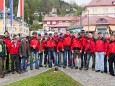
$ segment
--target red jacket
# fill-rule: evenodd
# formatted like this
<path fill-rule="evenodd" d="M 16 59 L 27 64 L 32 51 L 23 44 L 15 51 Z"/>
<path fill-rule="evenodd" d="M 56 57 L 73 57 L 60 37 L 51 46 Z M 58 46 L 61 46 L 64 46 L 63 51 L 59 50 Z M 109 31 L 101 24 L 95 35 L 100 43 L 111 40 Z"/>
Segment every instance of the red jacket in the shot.
<path fill-rule="evenodd" d="M 46 47 L 47 40 L 44 39 L 46 38 L 43 38 L 42 43 L 42 50 L 43 50 L 48 47 Z"/>
<path fill-rule="evenodd" d="M 80 48 L 78 49 L 82 50 L 82 45 L 81 41 L 77 38 L 74 38 L 72 43 L 71 50 L 75 49 L 76 48 Z"/>
<path fill-rule="evenodd" d="M 64 46 L 71 46 L 72 42 L 72 37 L 71 39 L 70 35 L 65 35 L 64 42 Z"/>
<path fill-rule="evenodd" d="M 85 48 L 85 52 L 88 52 L 89 51 L 94 53 L 95 51 L 95 43 L 94 39 L 90 39 L 86 41 L 88 42 L 87 43 Z"/>
<path fill-rule="evenodd" d="M 103 38 L 99 38 L 96 40 L 95 51 L 98 52 L 106 52 L 106 40 Z"/>
<path fill-rule="evenodd" d="M 54 48 L 56 45 L 56 43 L 54 39 L 52 38 L 48 38 L 46 43 L 45 46 L 45 47 L 50 48 Z"/>
<path fill-rule="evenodd" d="M 16 46 L 15 46 L 14 42 L 11 42 L 9 45 L 9 53 L 12 54 L 19 54 L 19 50 L 20 42 L 18 42 L 17 41 Z"/>
<path fill-rule="evenodd" d="M 61 36 L 58 41 L 57 48 L 57 50 L 64 50 L 64 46 L 63 39 Z"/>
<path fill-rule="evenodd" d="M 83 35 L 80 39 L 80 40 L 82 43 L 83 47 L 86 47 L 87 42 L 87 38 L 84 36 Z"/>
<path fill-rule="evenodd" d="M 115 53 L 115 40 L 113 41 L 111 41 L 109 45 L 108 52 L 108 57 L 111 53 Z"/>
<path fill-rule="evenodd" d="M 55 39 L 56 44 L 58 44 L 58 36 L 54 36 L 54 41 Z"/>
<path fill-rule="evenodd" d="M 109 47 L 110 39 L 109 37 L 107 40 L 106 38 L 105 48 L 106 46 L 106 54 L 107 52 Z"/>
<path fill-rule="evenodd" d="M 5 37 L 4 40 L 4 41 L 6 45 L 6 47 L 8 50 L 9 52 L 9 45 L 11 42 L 10 38 L 9 37 Z"/>
<path fill-rule="evenodd" d="M 40 50 L 40 43 L 36 37 L 33 37 L 30 41 L 30 48 L 33 48 L 34 45 L 36 48 L 36 50 L 37 48 L 39 52 Z"/>

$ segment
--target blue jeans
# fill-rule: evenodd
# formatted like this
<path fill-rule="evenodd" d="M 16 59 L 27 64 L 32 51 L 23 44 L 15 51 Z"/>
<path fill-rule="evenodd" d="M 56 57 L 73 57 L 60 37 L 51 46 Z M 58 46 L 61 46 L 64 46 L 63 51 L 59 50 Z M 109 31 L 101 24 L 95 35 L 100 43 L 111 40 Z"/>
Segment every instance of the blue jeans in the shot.
<path fill-rule="evenodd" d="M 95 69 L 97 70 L 104 71 L 104 52 L 96 52 L 96 56 L 95 60 L 96 58 L 96 62 Z"/>
<path fill-rule="evenodd" d="M 39 52 L 31 52 L 32 57 L 31 55 L 30 60 L 30 69 L 33 69 L 33 61 L 35 55 L 35 68 L 38 68 L 39 66 L 38 53 Z"/>
<path fill-rule="evenodd" d="M 60 51 L 58 53 L 58 65 L 61 65 L 62 64 L 61 60 L 61 56 L 63 53 L 64 52 Z"/>
<path fill-rule="evenodd" d="M 43 53 L 40 53 L 39 56 L 40 56 L 40 60 L 39 65 L 42 65 L 43 57 Z"/>
<path fill-rule="evenodd" d="M 49 62 L 49 66 L 52 66 L 52 60 L 51 58 L 53 55 L 54 59 L 54 65 L 57 66 L 57 59 L 56 52 L 54 51 L 48 51 Z"/>
<path fill-rule="evenodd" d="M 21 60 L 21 71 L 25 71 L 27 67 L 27 57 L 22 57 Z"/>
<path fill-rule="evenodd" d="M 89 67 L 89 65 L 91 57 L 92 57 L 92 69 L 96 68 L 95 67 L 95 54 L 91 52 L 87 52 L 87 64 L 86 65 L 88 69 Z"/>
<path fill-rule="evenodd" d="M 68 58 L 67 60 L 67 55 L 68 53 L 68 57 L 70 58 L 70 66 L 72 66 L 72 54 L 71 50 L 64 50 L 64 61 L 63 59 L 64 63 L 64 66 L 67 66 L 68 63 L 67 62 Z"/>

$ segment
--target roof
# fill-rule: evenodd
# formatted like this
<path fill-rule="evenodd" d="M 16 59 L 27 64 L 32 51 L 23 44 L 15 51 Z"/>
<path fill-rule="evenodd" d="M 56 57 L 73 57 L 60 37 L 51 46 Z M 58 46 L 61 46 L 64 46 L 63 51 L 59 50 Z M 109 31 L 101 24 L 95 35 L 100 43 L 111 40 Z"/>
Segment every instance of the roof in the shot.
<path fill-rule="evenodd" d="M 51 17 L 45 16 L 44 19 L 44 21 L 69 21 L 76 20 L 80 17 L 71 17 L 73 16 L 66 17 L 68 16 L 60 17 Z"/>
<path fill-rule="evenodd" d="M 89 16 L 89 25 L 115 25 L 115 18 L 107 16 Z M 88 24 L 88 16 L 83 16 L 82 19 L 82 24 L 83 26 L 87 26 Z M 76 23 L 78 24 L 74 24 L 73 26 L 80 26 L 80 20 Z"/>
<path fill-rule="evenodd" d="M 115 6 L 115 0 L 92 0 L 87 6 L 87 7 L 90 6 Z"/>

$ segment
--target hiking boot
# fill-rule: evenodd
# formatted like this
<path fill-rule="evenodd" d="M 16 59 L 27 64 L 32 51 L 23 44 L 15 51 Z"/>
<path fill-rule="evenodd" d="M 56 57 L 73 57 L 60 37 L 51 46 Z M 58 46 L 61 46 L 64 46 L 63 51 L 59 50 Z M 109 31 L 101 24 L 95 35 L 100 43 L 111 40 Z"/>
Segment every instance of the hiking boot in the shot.
<path fill-rule="evenodd" d="M 82 70 L 82 67 L 80 67 L 79 70 Z"/>
<path fill-rule="evenodd" d="M 16 72 L 19 74 L 21 74 L 21 71 L 19 70 Z"/>
<path fill-rule="evenodd" d="M 30 70 L 33 70 L 33 68 L 30 68 Z"/>
<path fill-rule="evenodd" d="M 63 68 L 66 68 L 66 66 L 63 66 Z"/>
<path fill-rule="evenodd" d="M 15 74 L 13 71 L 12 74 Z"/>
<path fill-rule="evenodd" d="M 50 66 L 49 64 L 49 68 L 52 68 L 51 64 Z"/>
<path fill-rule="evenodd" d="M 95 72 L 100 72 L 100 70 L 96 70 Z"/>
<path fill-rule="evenodd" d="M 4 75 L 1 75 L 0 78 L 4 78 Z"/>
<path fill-rule="evenodd" d="M 43 65 L 40 65 L 40 67 L 43 67 Z"/>
<path fill-rule="evenodd" d="M 75 68 L 76 69 L 78 69 L 77 65 Z"/>
<path fill-rule="evenodd" d="M 39 67 L 36 67 L 34 68 L 39 70 Z"/>
<path fill-rule="evenodd" d="M 26 72 L 28 72 L 27 68 L 25 71 Z"/>

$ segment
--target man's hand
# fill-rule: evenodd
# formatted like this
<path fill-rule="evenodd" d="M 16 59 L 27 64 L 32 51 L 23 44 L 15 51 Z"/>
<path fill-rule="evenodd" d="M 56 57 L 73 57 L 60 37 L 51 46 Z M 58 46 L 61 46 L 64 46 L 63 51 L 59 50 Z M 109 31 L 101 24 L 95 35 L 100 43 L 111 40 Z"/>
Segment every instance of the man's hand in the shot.
<path fill-rule="evenodd" d="M 36 49 L 36 46 L 34 44 L 33 48 Z"/>
<path fill-rule="evenodd" d="M 22 57 L 22 55 L 19 56 Z"/>
<path fill-rule="evenodd" d="M 106 52 L 104 52 L 104 55 L 106 55 Z"/>
<path fill-rule="evenodd" d="M 73 49 L 72 52 L 73 53 L 74 53 Z"/>
<path fill-rule="evenodd" d="M 80 53 L 82 53 L 82 50 L 80 50 Z M 85 52 L 84 51 L 84 53 L 85 53 Z"/>

